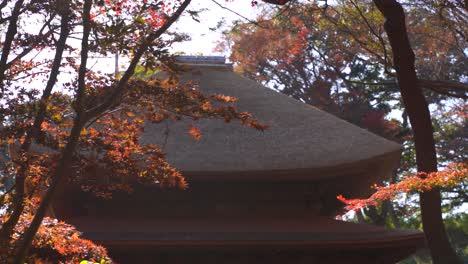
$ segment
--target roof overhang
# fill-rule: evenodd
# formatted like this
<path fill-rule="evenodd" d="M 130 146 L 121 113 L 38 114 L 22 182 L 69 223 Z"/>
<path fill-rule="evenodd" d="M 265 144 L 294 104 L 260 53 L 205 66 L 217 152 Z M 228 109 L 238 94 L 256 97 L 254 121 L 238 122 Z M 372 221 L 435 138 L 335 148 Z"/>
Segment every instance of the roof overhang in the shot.
<path fill-rule="evenodd" d="M 83 232 L 85 237 L 111 247 L 119 247 L 123 246 L 140 247 L 175 248 L 184 247 L 194 249 L 200 249 L 208 247 L 226 248 L 259 247 L 296 248 L 331 249 L 336 250 L 343 249 L 350 250 L 377 249 L 420 248 L 425 246 L 424 234 L 420 231 L 395 229 L 391 230 L 373 225 L 344 222 L 323 217 L 293 218 L 215 218 L 189 218 L 155 219 L 151 220 L 139 219 L 101 219 L 79 218 L 69 220 Z"/>

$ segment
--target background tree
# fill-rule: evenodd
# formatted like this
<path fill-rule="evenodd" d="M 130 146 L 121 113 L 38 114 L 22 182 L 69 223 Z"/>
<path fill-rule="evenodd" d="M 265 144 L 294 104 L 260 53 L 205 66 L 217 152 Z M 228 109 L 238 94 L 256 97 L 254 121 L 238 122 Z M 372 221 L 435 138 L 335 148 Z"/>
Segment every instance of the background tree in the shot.
<path fill-rule="evenodd" d="M 466 43 L 464 38 L 466 29 L 463 22 L 466 17 L 466 6 L 460 2 L 421 1 L 414 5 L 410 4 L 407 9 L 409 16 L 409 32 L 417 59 L 414 65 L 414 55 L 407 36 L 404 11 L 397 1 L 373 1 L 375 5 L 368 1 L 338 1 L 336 5 L 328 5 L 321 7 L 317 4 L 302 5 L 291 2 L 278 13 L 268 14 L 256 22 L 238 26 L 228 34 L 228 44 L 232 45 L 233 53 L 231 59 L 238 63 L 240 70 L 251 78 L 264 82 L 270 77 L 274 78 L 270 86 L 309 103 L 331 105 L 326 95 L 332 95 L 339 99 L 340 91 L 346 93 L 355 91 L 349 87 L 360 85 L 362 90 L 372 91 L 373 97 L 369 97 L 373 103 L 386 102 L 401 99 L 393 88 L 400 88 L 404 106 L 402 128 L 398 136 L 405 135 L 410 120 L 415 141 L 416 163 L 419 171 L 433 172 L 437 169 L 436 156 L 428 106 L 418 87 L 429 89 L 428 96 L 429 103 L 448 102 L 449 106 L 454 100 L 447 97 L 466 98 L 467 85 L 462 82 L 466 79 Z M 441 201 L 437 190 L 421 193 L 422 217 L 433 259 L 437 263 L 457 263 L 443 230 L 441 215 Z M 328 81 L 328 88 L 318 85 L 323 80 Z M 354 77 L 356 66 L 362 66 L 358 71 L 360 75 Z M 376 75 L 368 75 L 374 66 Z M 449 20 L 447 14 L 455 14 Z M 256 45 L 267 42 L 269 45 Z M 392 80 L 396 77 L 398 85 Z M 445 30 L 448 24 L 451 30 Z M 415 77 L 418 70 L 419 79 Z"/>

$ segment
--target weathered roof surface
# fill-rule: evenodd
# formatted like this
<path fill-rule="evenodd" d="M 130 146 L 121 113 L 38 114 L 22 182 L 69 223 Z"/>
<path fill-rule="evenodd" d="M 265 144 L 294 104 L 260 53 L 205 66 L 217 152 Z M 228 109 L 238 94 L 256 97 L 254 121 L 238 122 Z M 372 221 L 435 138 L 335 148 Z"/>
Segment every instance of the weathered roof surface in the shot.
<path fill-rule="evenodd" d="M 263 132 L 240 125 L 237 121 L 227 124 L 222 120 L 198 120 L 193 124 L 201 129 L 202 137 L 198 142 L 186 132 L 192 120 L 185 120 L 181 122 L 169 121 L 159 124 L 150 124 L 145 127 L 144 141 L 159 144 L 167 154 L 167 158 L 170 163 L 185 173 L 207 174 L 253 172 L 290 172 L 294 170 L 305 172 L 312 171 L 322 174 L 333 174 L 333 170 L 349 171 L 358 168 L 369 170 L 369 162 L 378 158 L 386 160 L 386 171 L 392 169 L 398 161 L 400 146 L 309 105 L 301 102 L 262 86 L 235 73 L 225 64 L 190 64 L 190 71 L 181 76 L 183 80 L 192 80 L 199 84 L 199 89 L 208 94 L 223 94 L 238 98 L 235 107 L 240 111 L 248 111 L 270 128 Z"/>
<path fill-rule="evenodd" d="M 324 247 L 334 247 L 341 246 L 361 248 L 376 247 L 386 247 L 405 246 L 420 247 L 424 245 L 424 236 L 422 232 L 414 230 L 401 230 L 397 229 L 391 230 L 381 227 L 365 224 L 350 223 L 317 216 L 313 218 L 237 218 L 233 217 L 225 218 L 195 218 L 191 217 L 177 218 L 161 218 L 148 220 L 142 219 L 128 219 L 116 218 L 112 219 L 78 218 L 68 220 L 82 231 L 85 237 L 93 240 L 119 242 L 117 241 L 139 242 L 145 244 L 150 242 L 162 245 L 175 243 L 179 245 L 192 243 L 215 242 L 219 244 L 239 243 L 252 241 L 258 244 L 267 243 L 288 244 L 292 243 L 307 244 Z"/>

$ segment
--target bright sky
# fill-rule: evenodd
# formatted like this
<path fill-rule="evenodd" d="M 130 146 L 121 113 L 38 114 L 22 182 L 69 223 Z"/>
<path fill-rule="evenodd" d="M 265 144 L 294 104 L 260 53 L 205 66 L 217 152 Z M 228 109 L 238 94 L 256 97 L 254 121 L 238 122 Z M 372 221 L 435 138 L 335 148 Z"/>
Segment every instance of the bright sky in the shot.
<path fill-rule="evenodd" d="M 221 38 L 221 33 L 210 31 L 209 28 L 215 28 L 219 20 L 225 19 L 226 25 L 230 25 L 232 21 L 242 19 L 241 17 L 219 6 L 213 0 L 193 0 L 188 9 L 193 10 L 208 9 L 200 14 L 200 23 L 195 21 L 187 15 L 180 19 L 172 29 L 174 31 L 189 33 L 193 40 L 187 42 L 175 45 L 173 50 L 176 51 L 184 52 L 188 55 L 196 55 L 200 53 L 204 55 L 224 55 L 228 56 L 228 54 L 215 53 L 213 50 L 215 46 L 215 42 Z M 256 14 L 259 10 L 259 7 L 251 7 L 251 0 L 236 0 L 232 1 L 220 0 L 216 0 L 216 2 L 238 13 L 243 16 L 251 19 L 255 18 Z"/>
<path fill-rule="evenodd" d="M 169 29 L 172 31 L 186 33 L 191 36 L 191 40 L 173 45 L 172 52 L 183 52 L 188 55 L 223 55 L 227 57 L 230 55 L 212 51 L 216 45 L 216 41 L 221 39 L 221 29 L 214 32 L 208 28 L 215 28 L 219 21 L 225 19 L 225 24 L 224 29 L 231 25 L 234 20 L 243 20 L 243 18 L 233 12 L 235 12 L 244 17 L 254 20 L 260 9 L 261 4 L 257 7 L 251 7 L 251 0 L 216 0 L 216 2 L 212 0 L 193 0 L 186 10 L 198 10 L 207 9 L 199 14 L 200 23 L 192 19 L 187 12 Z M 114 71 L 114 57 L 105 58 L 101 58 L 96 59 L 97 64 L 93 68 L 98 68 L 103 71 L 111 73 Z M 120 56 L 120 69 L 123 70 L 126 64 L 126 59 Z M 231 10 L 224 9 L 216 4 L 217 3 Z M 94 62 L 91 60 L 89 65 L 93 65 Z"/>

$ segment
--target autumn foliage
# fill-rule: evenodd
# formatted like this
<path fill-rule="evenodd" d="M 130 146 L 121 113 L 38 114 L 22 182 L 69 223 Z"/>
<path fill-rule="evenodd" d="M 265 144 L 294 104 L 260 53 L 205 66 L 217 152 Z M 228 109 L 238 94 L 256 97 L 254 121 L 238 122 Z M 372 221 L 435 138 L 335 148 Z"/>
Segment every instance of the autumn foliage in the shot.
<path fill-rule="evenodd" d="M 30 255 L 25 259 L 29 263 L 78 263 L 84 260 L 100 263 L 111 263 L 111 259 L 108 257 L 106 249 L 89 240 L 81 238 L 81 233 L 75 229 L 75 227 L 64 222 L 49 217 L 45 217 L 33 241 L 33 248 Z M 40 200 L 36 199 L 28 200 L 28 204 L 17 225 L 12 236 L 12 244 L 21 238 L 21 236 L 30 224 L 34 214 L 34 208 L 37 208 L 37 204 Z M 5 219 L 3 217 L 0 221 L 2 224 Z"/>
<path fill-rule="evenodd" d="M 468 182 L 468 164 L 464 163 L 458 163 L 456 164 L 451 164 L 441 171 L 429 173 L 420 172 L 414 175 L 410 175 L 402 179 L 398 183 L 390 184 L 387 186 L 380 186 L 374 185 L 373 188 L 377 191 L 366 199 L 348 199 L 340 195 L 336 198 L 345 204 L 345 210 L 354 211 L 370 206 L 375 206 L 386 200 L 393 200 L 397 198 L 399 194 L 408 193 L 430 191 L 428 190 L 443 188 L 449 188 L 457 186 L 463 182 Z"/>
<path fill-rule="evenodd" d="M 406 133 L 402 133 L 401 128 L 396 120 L 390 120 L 386 117 L 390 110 L 388 100 L 394 97 L 393 91 L 394 87 L 389 88 L 384 85 L 384 80 L 379 73 L 380 69 L 372 65 L 363 65 L 363 59 L 360 54 L 362 50 L 339 28 L 333 22 L 339 21 L 340 6 L 330 6 L 326 8 L 314 2 L 304 4 L 291 4 L 288 8 L 277 12 L 265 12 L 258 17 L 258 24 L 246 23 L 238 24 L 224 35 L 224 41 L 219 42 L 218 49 L 231 52 L 230 58 L 235 64 L 234 70 L 247 77 L 279 91 L 301 101 L 333 114 L 352 123 L 392 140 L 401 142 Z M 377 85 L 366 86 L 369 82 Z M 370 54 L 362 54 L 363 58 Z M 363 34 L 362 38 L 368 37 Z"/>

